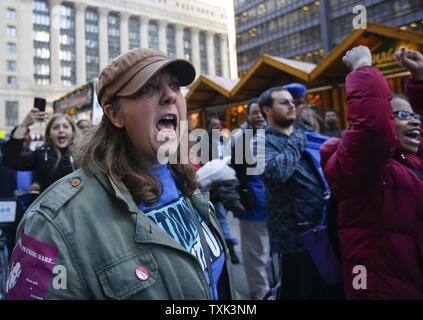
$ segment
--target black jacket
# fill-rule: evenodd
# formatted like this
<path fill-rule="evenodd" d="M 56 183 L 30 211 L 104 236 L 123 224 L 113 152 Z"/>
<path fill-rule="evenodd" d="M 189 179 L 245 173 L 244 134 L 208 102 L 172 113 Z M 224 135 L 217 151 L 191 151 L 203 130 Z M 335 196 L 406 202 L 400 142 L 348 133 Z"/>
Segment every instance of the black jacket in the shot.
<path fill-rule="evenodd" d="M 4 166 L 3 163 L 3 157 L 1 148 L 5 140 L 1 139 L 0 140 L 0 194 L 0 198 L 9 198 L 14 196 L 14 192 L 16 189 L 16 171 Z"/>
<path fill-rule="evenodd" d="M 342 135 L 343 130 L 336 126 L 330 126 L 324 125 L 322 132 L 322 134 L 323 134 L 329 137 L 334 137 L 341 138 L 341 133 Z"/>
<path fill-rule="evenodd" d="M 3 144 L 3 165 L 12 169 L 24 171 L 29 170 L 34 171 L 34 179 L 39 182 L 41 188 L 41 192 L 48 188 L 52 183 L 75 170 L 75 166 L 69 152 L 69 148 L 61 150 L 62 156 L 60 162 L 57 164 L 58 157 L 57 153 L 53 147 L 48 144 L 45 144 L 33 151 L 23 152 L 23 139 L 14 139 L 13 136 L 10 140 Z"/>

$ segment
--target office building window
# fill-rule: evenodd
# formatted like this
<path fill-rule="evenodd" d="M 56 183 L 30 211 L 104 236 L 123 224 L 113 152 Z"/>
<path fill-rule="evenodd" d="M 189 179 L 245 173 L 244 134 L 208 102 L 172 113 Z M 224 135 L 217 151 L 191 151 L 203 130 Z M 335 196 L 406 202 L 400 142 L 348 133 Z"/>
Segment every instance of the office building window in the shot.
<path fill-rule="evenodd" d="M 33 48 L 34 70 L 34 79 L 37 84 L 46 85 L 50 84 L 50 14 L 47 0 L 33 0 Z"/>
<path fill-rule="evenodd" d="M 349 6 L 353 6 L 356 2 L 355 0 L 331 0 L 329 1 L 330 7 L 330 9 L 335 11 Z"/>
<path fill-rule="evenodd" d="M 41 76 L 48 76 L 50 73 L 50 66 L 45 64 L 39 64 L 35 66 L 34 65 L 35 71 L 35 73 Z"/>
<path fill-rule="evenodd" d="M 120 17 L 118 13 L 110 13 L 108 17 L 108 37 L 109 61 L 113 60 L 116 57 L 120 55 Z"/>
<path fill-rule="evenodd" d="M 49 32 L 41 30 L 34 30 L 33 33 L 33 41 L 43 42 L 48 43 L 50 42 L 50 36 Z"/>
<path fill-rule="evenodd" d="M 214 48 L 215 66 L 215 70 L 216 76 L 222 76 L 222 64 L 221 45 L 221 36 L 217 34 L 215 35 L 214 36 Z"/>
<path fill-rule="evenodd" d="M 200 57 L 200 67 L 201 73 L 206 74 L 208 74 L 208 63 L 207 58 L 208 60 L 207 53 L 207 37 L 205 32 L 201 31 L 199 34 Z"/>
<path fill-rule="evenodd" d="M 185 28 L 183 32 L 184 51 L 184 57 L 185 59 L 190 61 L 193 62 L 192 57 L 192 45 L 191 30 L 187 28 Z"/>
<path fill-rule="evenodd" d="M 16 77 L 14 76 L 8 76 L 7 79 L 7 84 L 13 85 L 16 84 Z"/>
<path fill-rule="evenodd" d="M 10 37 L 15 37 L 16 35 L 16 27 L 14 26 L 7 26 L 6 33 L 7 36 Z"/>
<path fill-rule="evenodd" d="M 333 37 L 338 37 L 343 38 L 353 30 L 352 24 L 351 22 L 353 19 L 353 15 L 351 14 L 332 20 L 331 24 L 332 28 Z"/>
<path fill-rule="evenodd" d="M 5 115 L 6 121 L 6 126 L 13 127 L 18 125 L 18 102 L 16 101 L 6 101 Z"/>
<path fill-rule="evenodd" d="M 149 22 L 148 37 L 149 37 L 148 42 L 150 48 L 158 49 L 159 47 L 159 34 L 158 36 L 159 30 L 158 23 L 155 21 L 151 21 Z"/>
<path fill-rule="evenodd" d="M 135 17 L 131 17 L 129 20 L 129 49 L 139 48 L 140 46 L 140 23 L 139 19 Z"/>
<path fill-rule="evenodd" d="M 63 85 L 76 85 L 76 59 L 75 36 L 75 15 L 74 4 L 70 3 L 63 3 L 60 8 L 60 50 L 59 54 L 61 69 L 61 81 Z"/>
<path fill-rule="evenodd" d="M 7 63 L 7 70 L 10 71 L 16 71 L 16 61 L 12 60 L 8 60 Z"/>
<path fill-rule="evenodd" d="M 88 82 L 92 81 L 98 77 L 99 73 L 99 44 L 98 23 L 99 19 L 97 10 L 92 8 L 87 8 L 85 14 L 85 33 L 86 45 L 85 43 L 86 51 L 86 81 Z"/>
<path fill-rule="evenodd" d="M 167 53 L 170 58 L 175 58 L 176 56 L 176 35 L 175 26 L 173 25 L 168 25 L 167 28 Z"/>
<path fill-rule="evenodd" d="M 7 43 L 7 53 L 12 54 L 16 53 L 16 44 L 14 43 Z"/>
<path fill-rule="evenodd" d="M 14 9 L 8 8 L 7 11 L 7 18 L 10 19 L 16 19 L 16 10 Z"/>

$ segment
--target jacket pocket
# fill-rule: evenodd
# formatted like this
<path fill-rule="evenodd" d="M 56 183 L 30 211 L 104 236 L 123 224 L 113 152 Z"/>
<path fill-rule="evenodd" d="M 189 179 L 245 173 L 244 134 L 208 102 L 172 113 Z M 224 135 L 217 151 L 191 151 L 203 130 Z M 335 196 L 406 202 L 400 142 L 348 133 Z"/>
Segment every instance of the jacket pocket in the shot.
<path fill-rule="evenodd" d="M 137 249 L 126 252 L 120 256 L 109 261 L 97 268 L 96 271 L 98 277 L 105 295 L 110 298 L 115 299 L 126 299 L 147 288 L 157 281 L 158 274 L 158 266 L 154 258 L 149 249 Z M 140 267 L 142 271 L 141 276 L 137 276 L 136 270 Z"/>

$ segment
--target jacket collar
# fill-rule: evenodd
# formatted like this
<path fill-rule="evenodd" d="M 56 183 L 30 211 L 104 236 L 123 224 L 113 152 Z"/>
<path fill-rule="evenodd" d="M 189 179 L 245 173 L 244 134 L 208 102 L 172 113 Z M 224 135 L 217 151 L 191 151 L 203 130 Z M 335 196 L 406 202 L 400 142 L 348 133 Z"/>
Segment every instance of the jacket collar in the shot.
<path fill-rule="evenodd" d="M 90 171 L 94 174 L 95 177 L 107 192 L 113 197 L 115 197 L 123 202 L 126 206 L 130 213 L 136 214 L 140 212 L 134 201 L 132 196 L 127 188 L 121 188 L 117 186 L 110 176 L 109 176 L 104 173 L 100 172 L 100 170 L 90 165 L 89 167 Z"/>

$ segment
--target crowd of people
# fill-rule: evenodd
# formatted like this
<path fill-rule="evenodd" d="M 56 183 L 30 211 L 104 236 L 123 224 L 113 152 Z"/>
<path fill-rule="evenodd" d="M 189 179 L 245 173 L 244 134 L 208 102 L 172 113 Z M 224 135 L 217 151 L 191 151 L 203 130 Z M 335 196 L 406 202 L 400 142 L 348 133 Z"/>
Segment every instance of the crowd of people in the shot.
<path fill-rule="evenodd" d="M 368 47 L 360 46 L 347 52 L 342 61 L 351 70 L 346 79 L 347 110 L 350 128 L 341 131 L 337 111 L 327 109 L 322 116 L 305 99 L 307 87 L 298 83 L 271 88 L 248 101 L 246 111 L 247 119 L 238 132 L 228 139 L 212 133 L 223 129 L 223 122 L 217 117 L 208 118 L 204 135 L 196 138 L 208 155 L 203 163 L 194 163 L 192 154 L 185 155 L 181 146 L 182 122 L 187 120 L 186 101 L 179 87 L 188 85 L 195 79 L 195 69 L 189 61 L 169 58 L 160 51 L 152 49 L 134 49 L 118 57 L 101 71 L 96 90 L 98 100 L 104 113 L 101 123 L 95 127 L 86 119 L 76 123 L 64 113 L 52 115 L 34 108 L 12 132 L 9 140 L 3 142 L 0 161 L 2 197 L 14 197 L 24 172 L 32 172 L 23 189 L 36 192 L 36 199 L 14 227 L 6 294 L 8 299 L 237 299 L 231 264 L 243 264 L 251 299 L 423 299 L 423 150 L 420 143 L 423 107 L 423 56 L 419 52 L 402 48 L 396 54 L 398 63 L 410 72 L 411 76 L 405 86 L 405 96 L 392 95 L 386 80 L 373 65 Z M 342 272 L 339 283 L 328 283 L 302 235 L 306 232 L 327 224 L 330 217 L 336 226 L 336 247 Z M 206 188 L 197 182 L 199 169 L 213 161 L 221 162 L 235 173 L 230 180 L 216 181 Z M 47 121 L 43 145 L 32 151 L 27 144 L 32 123 Z M 53 271 L 55 264 L 66 267 L 66 289 L 55 287 Z M 239 220 L 240 240 L 232 236 L 227 220 L 229 210 Z M 158 154 L 164 145 L 171 145 L 171 152 L 177 153 L 176 161 L 158 161 Z M 366 271 L 357 286 L 357 265 Z M 29 284 L 32 280 L 39 284 L 34 292 Z M 257 166 L 261 156 L 264 163 L 263 171 Z M 233 249 L 240 245 L 241 258 Z M 230 160 L 224 160 L 229 145 Z M 328 215 L 329 206 L 337 215 Z"/>

